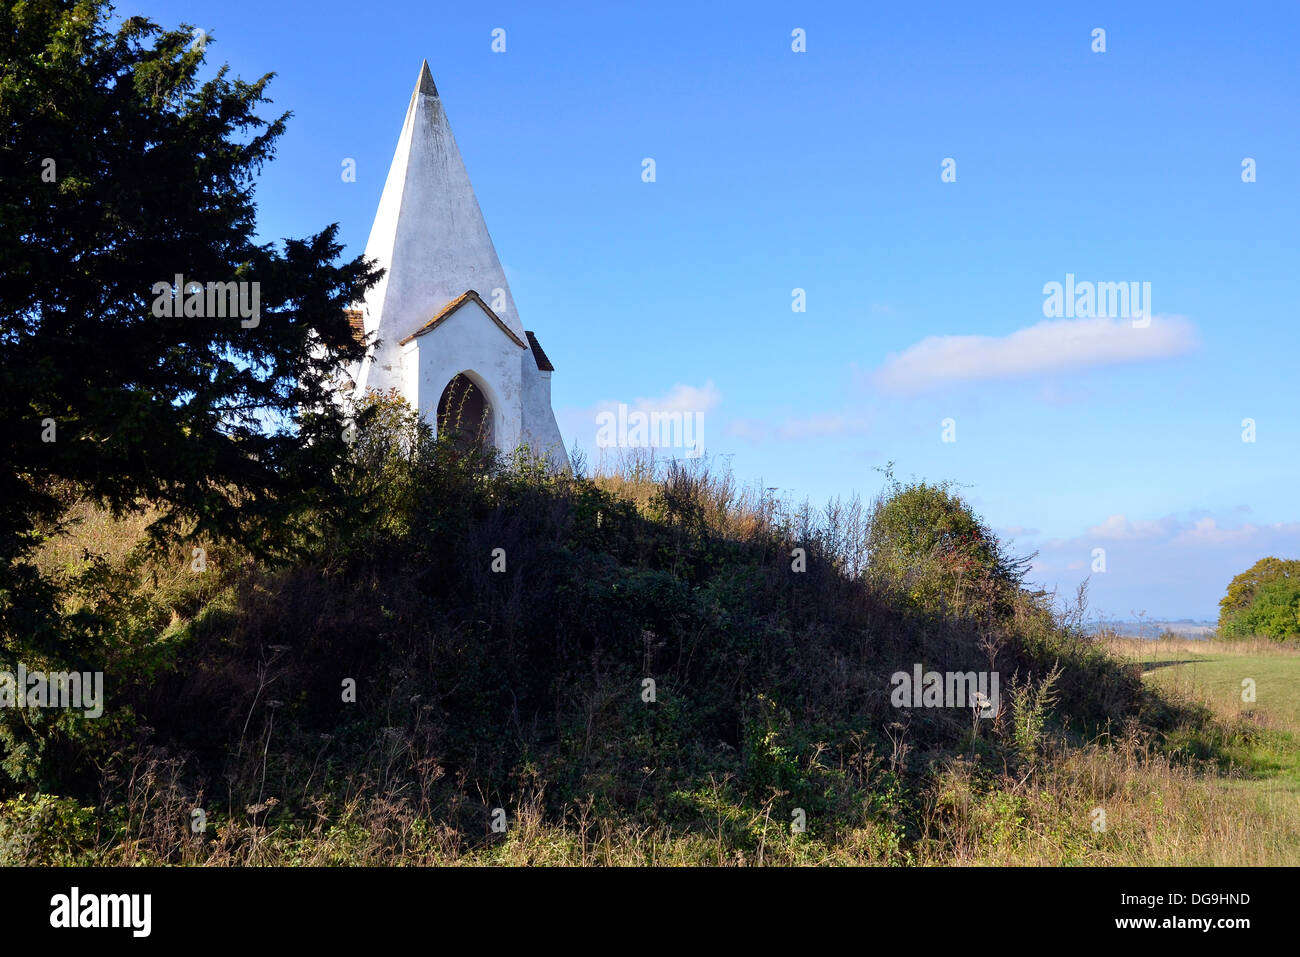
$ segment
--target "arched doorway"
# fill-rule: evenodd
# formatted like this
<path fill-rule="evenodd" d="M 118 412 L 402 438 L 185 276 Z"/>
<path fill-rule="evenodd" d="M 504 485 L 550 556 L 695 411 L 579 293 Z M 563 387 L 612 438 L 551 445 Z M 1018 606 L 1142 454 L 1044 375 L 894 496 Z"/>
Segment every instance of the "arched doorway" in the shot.
<path fill-rule="evenodd" d="M 457 448 L 464 450 L 476 445 L 489 449 L 493 443 L 492 408 L 485 393 L 466 373 L 462 372 L 453 377 L 444 390 L 439 400 L 437 412 L 437 430 L 439 437 L 450 437 Z"/>

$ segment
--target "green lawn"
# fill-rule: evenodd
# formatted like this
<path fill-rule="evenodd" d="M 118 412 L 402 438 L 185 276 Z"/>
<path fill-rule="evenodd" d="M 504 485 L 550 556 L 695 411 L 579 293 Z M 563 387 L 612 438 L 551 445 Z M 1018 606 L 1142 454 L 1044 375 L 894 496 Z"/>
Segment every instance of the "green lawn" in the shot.
<path fill-rule="evenodd" d="M 1283 656 L 1219 655 L 1211 651 L 1207 653 L 1158 653 L 1140 660 L 1156 666 L 1146 672 L 1147 679 L 1194 691 L 1198 697 L 1222 714 L 1255 713 L 1265 717 L 1270 725 L 1294 733 L 1300 733 L 1300 655 Z M 1243 701 L 1243 681 L 1254 681 L 1254 702 Z M 1160 664 L 1177 660 L 1182 664 Z"/>
<path fill-rule="evenodd" d="M 1300 795 L 1300 652 L 1264 646 L 1243 647 L 1229 642 L 1144 642 L 1145 647 L 1131 646 L 1130 658 L 1143 663 L 1145 680 L 1195 698 L 1229 719 L 1241 718 L 1264 731 L 1250 748 L 1240 754 L 1241 764 L 1252 771 L 1252 780 L 1226 782 L 1230 786 L 1257 789 L 1264 793 L 1279 791 Z M 1254 681 L 1254 702 L 1243 700 L 1243 681 Z"/>

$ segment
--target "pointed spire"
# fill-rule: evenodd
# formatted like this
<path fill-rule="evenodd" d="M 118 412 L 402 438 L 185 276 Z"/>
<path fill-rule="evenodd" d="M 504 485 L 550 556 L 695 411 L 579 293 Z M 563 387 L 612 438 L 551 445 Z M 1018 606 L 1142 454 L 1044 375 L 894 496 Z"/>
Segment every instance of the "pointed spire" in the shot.
<path fill-rule="evenodd" d="M 419 79 L 417 85 L 417 92 L 436 97 L 439 95 L 433 79 L 426 58 L 422 63 Z"/>
<path fill-rule="evenodd" d="M 417 86 L 412 95 L 364 254 L 388 271 L 365 297 L 367 329 L 385 341 L 376 357 L 377 366 L 399 368 L 394 351 L 402 339 L 417 331 L 451 301 L 472 289 L 484 298 L 517 340 L 523 342 L 525 334 L 507 280 L 494 247 L 426 60 L 421 66 Z"/>

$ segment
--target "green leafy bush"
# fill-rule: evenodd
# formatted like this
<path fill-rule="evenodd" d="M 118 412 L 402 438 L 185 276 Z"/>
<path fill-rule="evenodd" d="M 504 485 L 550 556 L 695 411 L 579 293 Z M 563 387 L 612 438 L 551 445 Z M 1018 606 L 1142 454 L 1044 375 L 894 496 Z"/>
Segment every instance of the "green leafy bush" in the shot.
<path fill-rule="evenodd" d="M 1006 599 L 1017 591 L 1032 557 L 1015 558 L 1006 554 L 996 535 L 955 491 L 953 483 L 900 482 L 887 473 L 890 484 L 878 500 L 870 518 L 868 572 L 878 580 L 900 586 L 905 596 L 926 609 L 949 608 L 964 601 L 981 608 L 1006 605 Z"/>
<path fill-rule="evenodd" d="M 95 843 L 98 827 L 94 809 L 80 806 L 75 800 L 47 795 L 37 795 L 31 798 L 20 797 L 0 803 L 0 866 L 63 866 L 88 863 L 85 856 Z"/>

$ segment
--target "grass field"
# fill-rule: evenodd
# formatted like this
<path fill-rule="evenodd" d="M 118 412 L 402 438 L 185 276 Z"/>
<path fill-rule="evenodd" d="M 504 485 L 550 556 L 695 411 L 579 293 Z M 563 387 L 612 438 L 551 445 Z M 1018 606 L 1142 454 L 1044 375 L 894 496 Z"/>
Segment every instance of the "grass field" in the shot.
<path fill-rule="evenodd" d="M 1123 657 L 1142 664 L 1144 677 L 1162 688 L 1200 700 L 1224 718 L 1246 720 L 1263 727 L 1300 737 L 1300 650 L 1262 639 L 1250 642 L 1192 640 L 1188 639 L 1149 641 L 1116 638 L 1110 642 L 1111 648 Z M 1254 701 L 1243 700 L 1243 681 L 1254 683 Z"/>
<path fill-rule="evenodd" d="M 1232 784 L 1266 792 L 1281 790 L 1300 796 L 1300 651 L 1264 641 L 1252 643 L 1178 641 L 1157 643 L 1174 647 L 1153 649 L 1146 655 L 1147 679 L 1159 683 L 1161 687 L 1200 700 L 1222 717 L 1243 721 L 1266 732 L 1244 760 L 1258 777 Z M 1252 682 L 1254 701 L 1242 699 L 1252 697 L 1249 689 Z"/>
<path fill-rule="evenodd" d="M 1257 837 L 1260 844 L 1300 828 L 1300 650 L 1264 640 L 1251 641 L 1111 639 L 1111 651 L 1142 665 L 1145 681 L 1182 700 L 1203 703 L 1230 725 L 1256 730 L 1242 735 L 1227 749 L 1234 761 L 1219 777 L 1209 779 L 1209 786 L 1266 820 L 1269 826 Z M 1300 864 L 1300 847 L 1277 846 L 1273 864 Z M 1246 690 L 1253 681 L 1253 702 Z"/>

